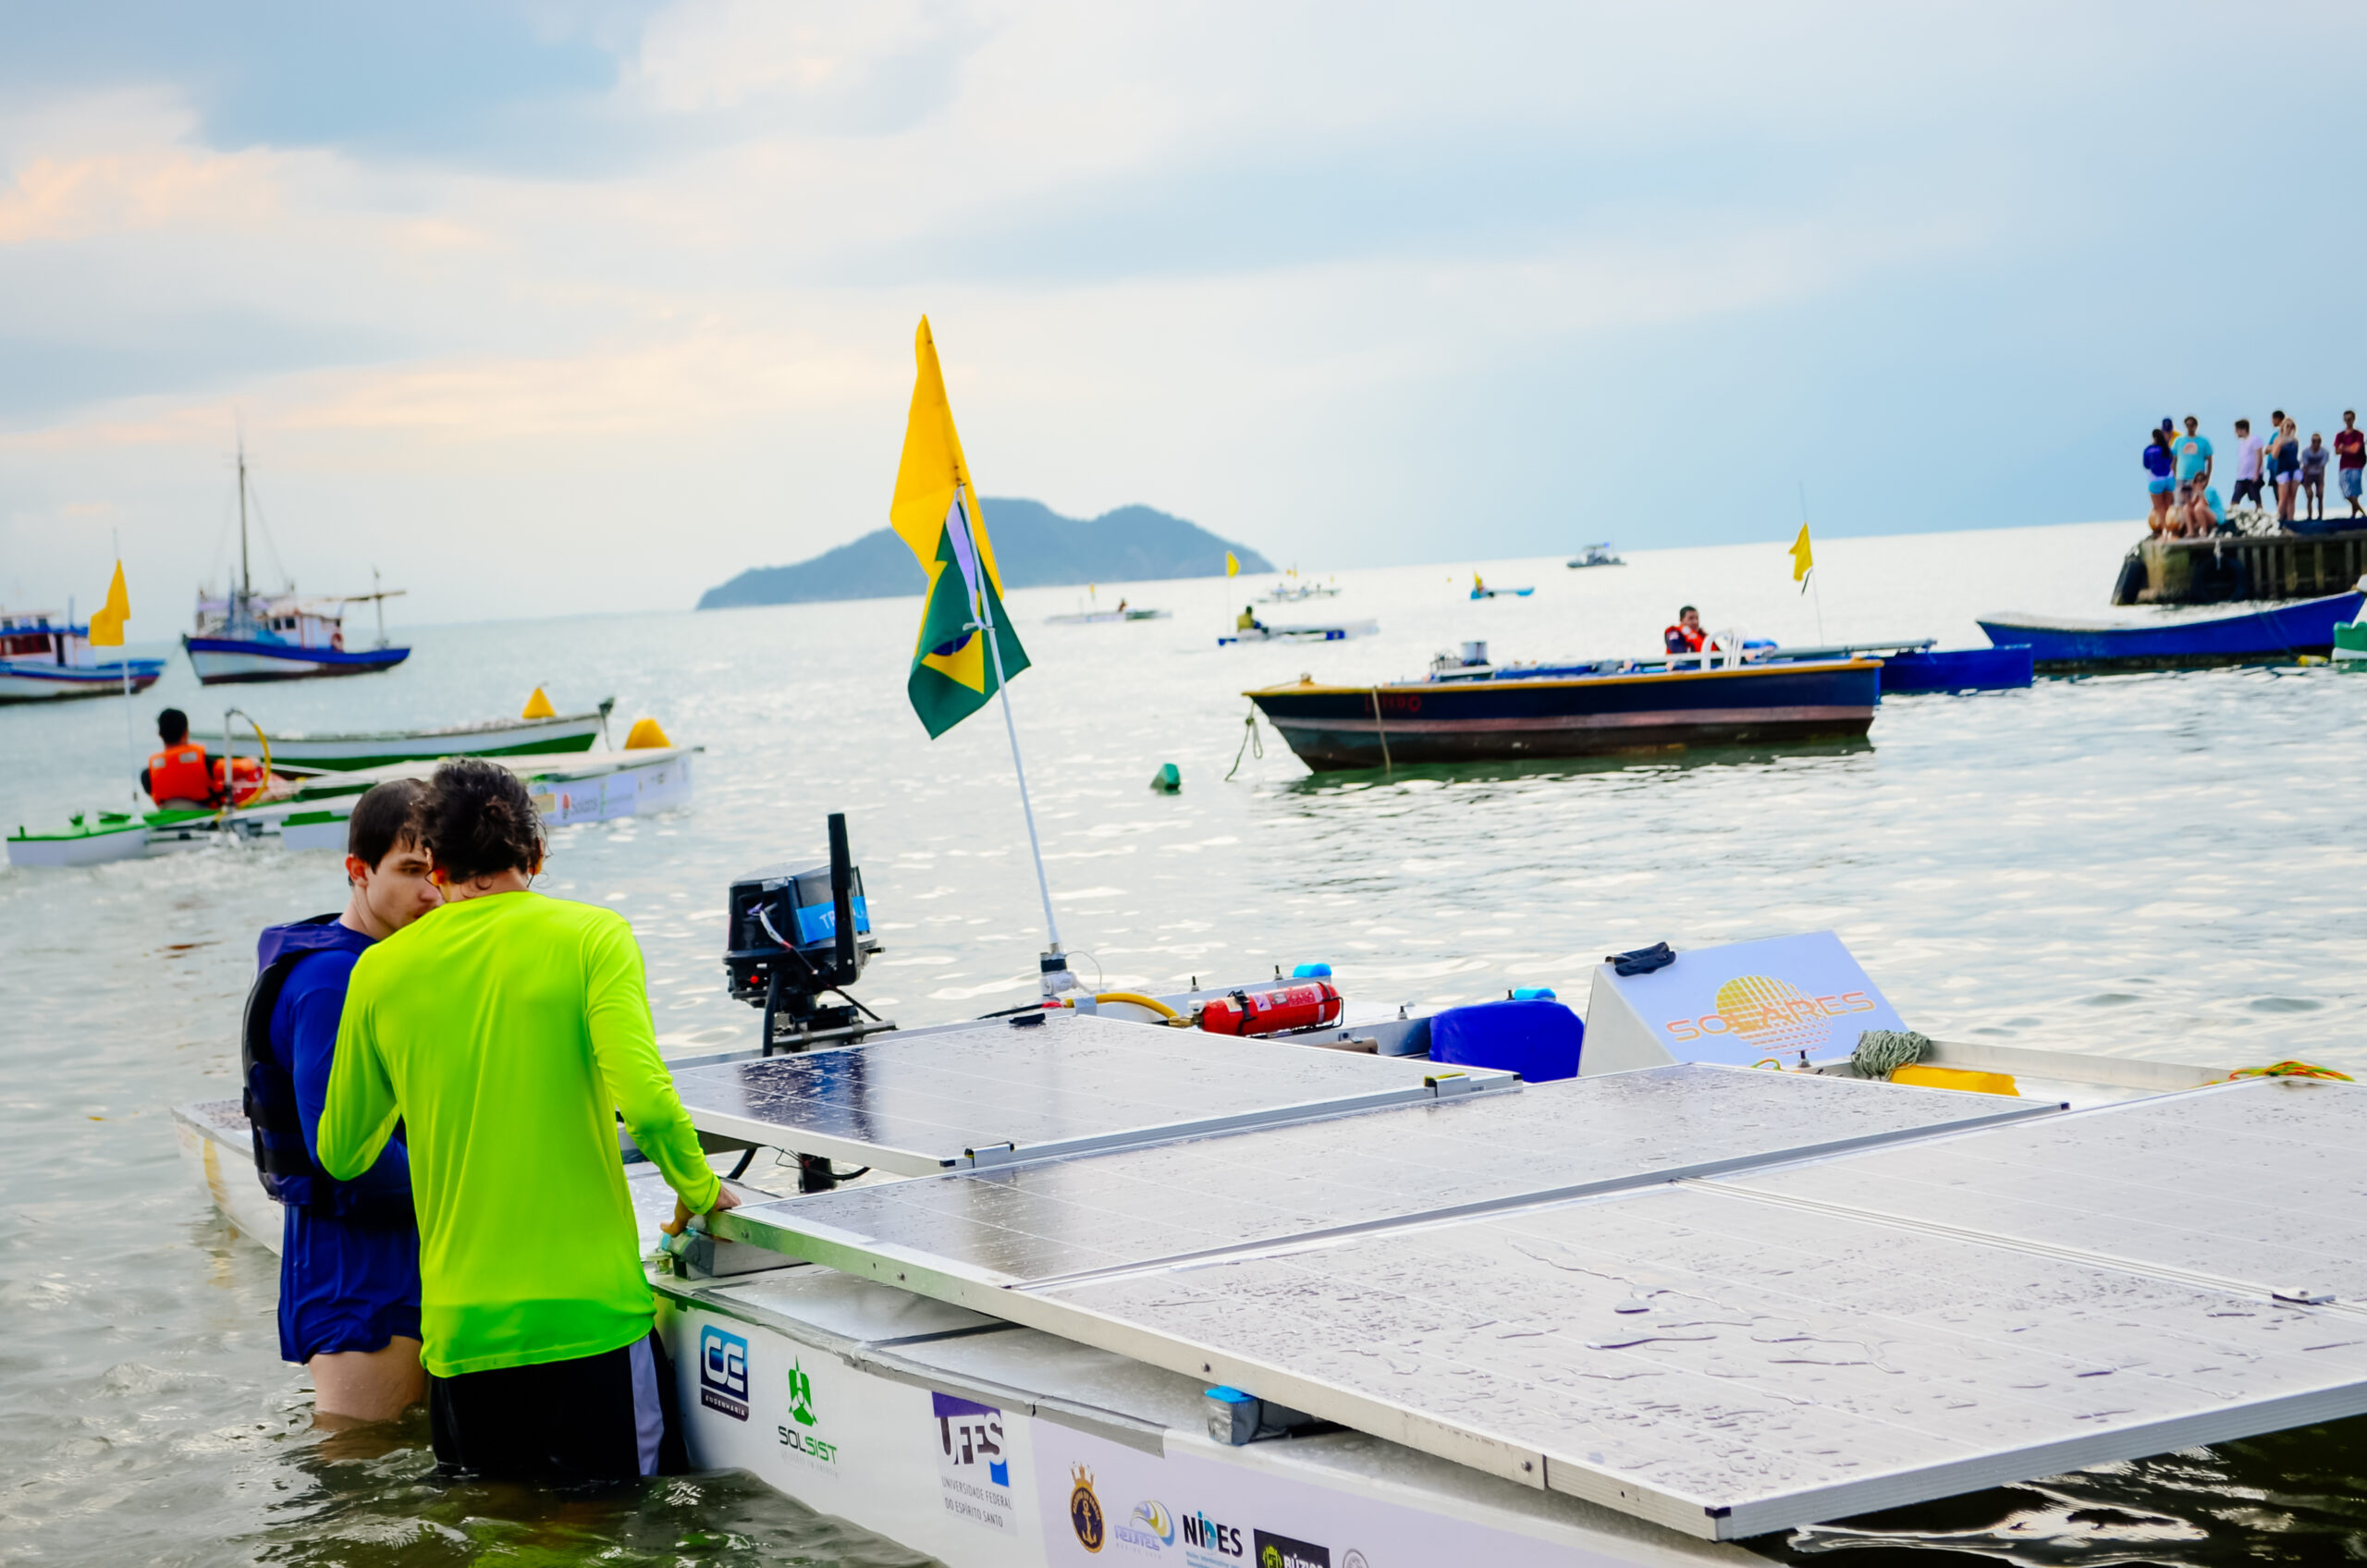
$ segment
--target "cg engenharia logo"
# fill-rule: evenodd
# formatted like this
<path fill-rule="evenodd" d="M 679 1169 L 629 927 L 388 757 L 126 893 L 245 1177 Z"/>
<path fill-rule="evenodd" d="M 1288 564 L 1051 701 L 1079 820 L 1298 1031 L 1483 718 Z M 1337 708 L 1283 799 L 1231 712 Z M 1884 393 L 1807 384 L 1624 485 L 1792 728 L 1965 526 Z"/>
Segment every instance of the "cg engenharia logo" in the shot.
<path fill-rule="evenodd" d="M 711 1325 L 702 1328 L 699 1349 L 700 1395 L 702 1404 L 741 1421 L 746 1421 L 749 1415 L 747 1343 L 744 1338 Z"/>

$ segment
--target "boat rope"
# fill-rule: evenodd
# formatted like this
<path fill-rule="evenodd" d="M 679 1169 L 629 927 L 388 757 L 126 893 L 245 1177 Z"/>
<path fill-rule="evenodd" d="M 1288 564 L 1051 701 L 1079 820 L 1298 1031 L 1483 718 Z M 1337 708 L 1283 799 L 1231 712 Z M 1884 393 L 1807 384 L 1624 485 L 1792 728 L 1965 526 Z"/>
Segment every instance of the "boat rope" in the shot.
<path fill-rule="evenodd" d="M 1263 759 L 1262 739 L 1257 727 L 1257 709 L 1253 702 L 1245 719 L 1245 734 L 1233 767 L 1224 778 L 1223 781 L 1230 782 L 1237 772 L 1245 755 L 1254 755 L 1258 761 Z"/>
<path fill-rule="evenodd" d="M 2313 1078 L 2354 1082 L 2350 1075 L 2332 1069 L 2294 1060 L 2287 1060 L 2265 1066 L 2239 1069 L 2227 1075 L 2226 1082 L 2234 1082 L 2249 1078 L 2279 1077 Z"/>
<path fill-rule="evenodd" d="M 1370 689 L 1376 729 L 1383 757 L 1385 778 L 1394 776 L 1384 727 L 1381 717 L 1381 708 L 1380 689 L 1377 685 Z"/>
<path fill-rule="evenodd" d="M 1932 1043 L 1929 1037 L 1913 1031 L 1869 1030 L 1862 1032 L 1851 1058 L 1852 1066 L 1866 1079 L 1886 1080 L 1895 1070 L 1921 1060 Z"/>

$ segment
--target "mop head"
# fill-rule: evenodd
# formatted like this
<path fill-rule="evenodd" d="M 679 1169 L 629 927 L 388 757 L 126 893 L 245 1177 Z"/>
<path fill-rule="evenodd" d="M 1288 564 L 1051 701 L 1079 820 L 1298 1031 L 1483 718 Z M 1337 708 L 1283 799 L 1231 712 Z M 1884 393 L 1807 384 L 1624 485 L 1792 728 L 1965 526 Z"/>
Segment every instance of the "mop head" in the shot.
<path fill-rule="evenodd" d="M 1870 1030 L 1862 1032 L 1852 1056 L 1852 1065 L 1862 1077 L 1885 1081 L 1895 1070 L 1918 1061 L 1932 1044 L 1929 1037 L 1913 1031 Z"/>

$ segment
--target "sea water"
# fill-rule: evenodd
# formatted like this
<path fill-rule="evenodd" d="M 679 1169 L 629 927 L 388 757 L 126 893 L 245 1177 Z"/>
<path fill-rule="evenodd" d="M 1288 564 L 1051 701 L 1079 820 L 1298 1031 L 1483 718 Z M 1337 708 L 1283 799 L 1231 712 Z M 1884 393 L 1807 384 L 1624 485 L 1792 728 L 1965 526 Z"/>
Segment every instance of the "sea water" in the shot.
<path fill-rule="evenodd" d="M 1681 947 L 1834 927 L 1912 1023 L 1935 1035 L 2238 1066 L 2293 1057 L 2367 1071 L 2359 795 L 2367 786 L 2367 677 L 2322 667 L 2048 680 L 2027 692 L 1890 700 L 1865 743 L 1310 776 L 1248 713 L 1244 688 L 1299 678 L 1363 682 L 1419 674 L 1435 652 L 1483 639 L 1499 660 L 1648 653 L 1686 602 L 1714 630 L 1800 643 L 1895 636 L 1981 646 L 1973 618 L 1997 609 L 2100 616 L 2129 526 L 1818 542 L 1819 573 L 1802 594 L 1783 544 L 1627 553 L 1627 566 L 1571 571 L 1558 558 L 1337 572 L 1338 598 L 1258 608 L 1269 622 L 1377 618 L 1381 635 L 1343 643 L 1217 646 L 1263 578 L 1020 591 L 1009 601 L 1033 667 L 1012 688 L 1060 931 L 1085 977 L 1110 988 L 1243 978 L 1323 960 L 1357 998 L 1434 1006 L 1546 984 L 1578 1004 L 1602 954 L 1665 939 Z M 911 1554 L 814 1515 L 741 1476 L 664 1481 L 617 1502 L 431 1483 L 423 1423 L 328 1437 L 313 1430 L 305 1376 L 276 1359 L 274 1256 L 227 1228 L 178 1163 L 170 1107 L 236 1093 L 238 1017 L 261 926 L 339 907 L 344 887 L 333 854 L 225 847 L 80 871 L 0 871 L 0 1559 L 56 1563 L 899 1562 Z M 53 824 L 84 807 L 123 807 L 156 709 L 177 704 L 205 730 L 235 705 L 272 732 L 458 722 L 515 712 L 538 683 L 567 711 L 617 696 L 615 734 L 645 714 L 701 753 L 689 810 L 557 832 L 545 887 L 624 913 L 644 945 L 659 1040 L 671 1052 L 753 1044 L 757 1014 L 726 996 L 719 959 L 727 882 L 761 864 L 824 856 L 826 814 L 845 811 L 882 942 L 858 994 L 906 1024 L 967 1018 L 1027 997 L 1044 925 L 1000 711 L 927 741 L 904 697 L 916 600 L 402 629 L 415 653 L 393 674 L 271 687 L 199 689 L 178 652 L 128 736 L 120 701 L 0 710 L 0 826 Z M 1754 1543 L 1775 1556 L 1908 1550 L 2034 1562 L 2318 1561 L 2367 1550 L 2358 1476 L 2366 1428 L 2353 1423 L 2087 1473 Z M 1043 617 L 1125 599 L 1173 611 L 1168 620 L 1054 628 Z M 1470 601 L 1471 572 L 1534 596 Z M 1181 768 L 1179 795 L 1147 787 L 1163 762 Z"/>

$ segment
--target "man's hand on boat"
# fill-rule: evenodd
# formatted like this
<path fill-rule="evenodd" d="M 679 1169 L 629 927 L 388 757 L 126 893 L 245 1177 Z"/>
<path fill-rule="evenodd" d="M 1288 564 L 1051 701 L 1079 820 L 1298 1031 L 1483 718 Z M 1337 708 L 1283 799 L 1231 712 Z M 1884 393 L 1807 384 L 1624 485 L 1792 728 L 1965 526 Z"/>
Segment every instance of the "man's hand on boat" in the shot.
<path fill-rule="evenodd" d="M 678 1196 L 673 1219 L 661 1228 L 667 1235 L 680 1236 L 694 1212 Z M 714 1214 L 739 1207 L 741 1200 L 725 1185 L 718 1182 L 717 1198 L 714 1203 L 705 1213 L 711 1218 Z"/>

